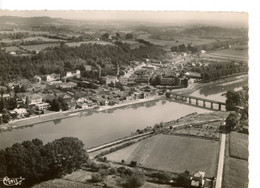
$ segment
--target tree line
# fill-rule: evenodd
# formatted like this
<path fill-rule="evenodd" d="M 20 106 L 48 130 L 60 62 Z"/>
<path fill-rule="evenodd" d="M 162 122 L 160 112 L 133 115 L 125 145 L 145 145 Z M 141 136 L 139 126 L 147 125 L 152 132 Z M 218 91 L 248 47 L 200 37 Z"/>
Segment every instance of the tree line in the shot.
<path fill-rule="evenodd" d="M 166 53 L 163 50 L 153 45 L 151 46 L 141 46 L 138 48 L 132 50 L 129 45 L 124 44 L 122 45 L 109 45 L 87 44 L 82 44 L 81 46 L 75 47 L 62 46 L 49 48 L 36 54 L 29 56 L 13 56 L 2 51 L 0 51 L 0 80 L 10 80 L 18 76 L 28 78 L 30 79 L 37 74 L 62 73 L 69 69 L 74 71 L 79 65 L 85 64 L 93 66 L 94 68 L 99 66 L 104 67 L 104 63 L 105 64 L 109 62 L 115 65 L 118 63 L 121 67 L 128 65 L 130 61 L 135 60 L 140 60 L 147 57 L 156 59 L 161 57 Z"/>
<path fill-rule="evenodd" d="M 87 152 L 83 148 L 83 143 L 78 138 L 68 137 L 65 137 L 55 140 L 44 145 L 40 139 L 34 139 L 30 141 L 26 141 L 19 143 L 14 144 L 10 147 L 0 150 L 0 174 L 10 177 L 21 177 L 25 178 L 24 182 L 22 183 L 22 187 L 27 187 L 34 184 L 51 179 L 60 177 L 65 174 L 70 173 L 74 170 L 80 168 L 82 164 L 88 160 L 88 156 Z"/>

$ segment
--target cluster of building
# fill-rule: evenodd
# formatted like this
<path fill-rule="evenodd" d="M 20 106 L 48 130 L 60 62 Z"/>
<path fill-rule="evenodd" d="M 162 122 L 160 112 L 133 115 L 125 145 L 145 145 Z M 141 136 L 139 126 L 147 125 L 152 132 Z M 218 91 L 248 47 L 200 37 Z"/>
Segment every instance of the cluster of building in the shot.
<path fill-rule="evenodd" d="M 164 93 L 166 89 L 171 89 L 185 87 L 193 81 L 201 79 L 201 75 L 195 72 L 189 71 L 189 67 L 198 66 L 203 66 L 198 62 L 193 62 L 184 54 L 182 54 L 170 59 L 161 60 L 145 59 L 142 62 L 138 61 L 131 61 L 128 66 L 122 68 L 117 64 L 115 68 L 109 67 L 114 70 L 114 74 L 101 77 L 102 68 L 99 66 L 99 80 L 95 80 L 87 78 L 82 78 L 80 70 L 70 71 L 66 72 L 64 76 L 55 73 L 41 76 L 35 76 L 32 83 L 27 85 L 33 86 L 33 89 L 27 89 L 27 91 L 22 93 L 16 93 L 11 96 L 8 92 L 1 97 L 14 97 L 17 101 L 18 107 L 9 112 L 18 114 L 18 117 L 23 117 L 28 113 L 26 108 L 22 108 L 24 104 L 33 107 L 34 111 L 37 114 L 50 108 L 52 100 L 57 99 L 64 102 L 68 107 L 68 109 L 87 108 L 103 105 L 114 105 L 126 101 L 146 98 L 155 95 L 160 95 Z M 92 67 L 89 65 L 84 65 L 86 71 L 91 71 Z M 14 88 L 15 82 L 10 88 Z M 124 73 L 119 74 L 119 70 Z"/>

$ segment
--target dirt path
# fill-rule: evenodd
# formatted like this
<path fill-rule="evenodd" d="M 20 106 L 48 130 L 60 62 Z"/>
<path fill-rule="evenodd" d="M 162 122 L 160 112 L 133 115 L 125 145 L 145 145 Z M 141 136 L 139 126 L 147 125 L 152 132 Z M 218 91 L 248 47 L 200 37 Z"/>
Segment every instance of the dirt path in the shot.
<path fill-rule="evenodd" d="M 226 134 L 222 134 L 221 137 L 221 143 L 219 157 L 218 168 L 217 175 L 216 184 L 215 188 L 221 188 L 222 184 L 223 170 L 224 166 L 224 162 L 225 146 L 226 138 Z"/>

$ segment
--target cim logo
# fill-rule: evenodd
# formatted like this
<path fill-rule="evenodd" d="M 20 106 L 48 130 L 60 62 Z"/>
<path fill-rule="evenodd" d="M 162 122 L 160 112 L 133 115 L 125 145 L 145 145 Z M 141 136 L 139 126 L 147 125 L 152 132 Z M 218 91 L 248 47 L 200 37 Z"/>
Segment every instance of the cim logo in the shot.
<path fill-rule="evenodd" d="M 2 181 L 5 186 L 16 186 L 21 185 L 23 180 L 24 180 L 26 179 L 21 177 L 17 178 L 8 178 L 7 176 L 2 179 L 0 179 L 0 181 Z"/>

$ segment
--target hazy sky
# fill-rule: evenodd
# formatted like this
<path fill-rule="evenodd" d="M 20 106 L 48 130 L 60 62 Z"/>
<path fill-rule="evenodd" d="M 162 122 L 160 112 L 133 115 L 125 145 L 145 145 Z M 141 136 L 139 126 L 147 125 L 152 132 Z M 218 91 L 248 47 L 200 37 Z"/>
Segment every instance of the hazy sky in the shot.
<path fill-rule="evenodd" d="M 210 23 L 215 22 L 219 22 L 228 25 L 241 25 L 246 26 L 248 21 L 248 16 L 246 13 L 218 12 L 185 12 L 177 11 L 179 12 L 163 11 L 159 11 L 155 12 L 149 11 L 68 11 L 70 10 L 62 11 L 45 10 L 29 11 L 12 11 L 0 10 L 0 16 L 4 15 L 13 16 L 33 17 L 34 16 L 47 16 L 55 18 L 75 19 L 82 20 L 115 20 L 138 21 L 173 22 L 183 22 L 188 21 Z"/>

